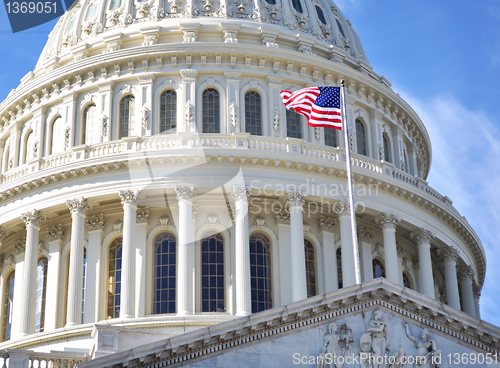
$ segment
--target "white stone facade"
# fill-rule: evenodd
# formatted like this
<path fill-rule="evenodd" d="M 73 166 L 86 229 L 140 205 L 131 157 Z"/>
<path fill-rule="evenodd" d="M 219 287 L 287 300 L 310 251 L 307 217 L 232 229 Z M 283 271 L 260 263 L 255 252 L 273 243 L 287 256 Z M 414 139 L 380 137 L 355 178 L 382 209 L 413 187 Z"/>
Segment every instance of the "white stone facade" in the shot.
<path fill-rule="evenodd" d="M 355 284 L 346 192 L 345 146 L 340 131 L 335 143 L 324 129 L 310 128 L 302 118 L 294 131 L 278 92 L 316 85 L 337 85 L 344 79 L 347 87 L 347 113 L 353 157 L 353 176 L 359 215 L 357 219 L 362 282 L 370 282 L 376 275 L 479 318 L 479 296 L 485 273 L 485 253 L 476 233 L 447 199 L 426 183 L 431 161 L 431 144 L 424 125 L 409 105 L 391 90 L 389 82 L 372 70 L 351 24 L 330 1 L 281 0 L 277 1 L 145 1 L 79 1 L 56 25 L 36 67 L 0 105 L 0 239 L 2 255 L 0 329 L 9 340 L 0 344 L 1 348 L 33 347 L 39 351 L 63 350 L 103 356 L 128 347 L 101 346 L 103 333 L 93 325 L 105 321 L 117 331 L 144 329 L 133 338 L 144 343 L 251 314 L 257 308 L 276 308 L 339 289 L 340 278 L 345 288 Z M 216 297 L 205 297 L 203 241 L 218 233 L 221 245 Z M 253 242 L 266 246 L 265 290 L 260 289 L 252 262 L 258 258 L 248 245 Z M 163 256 L 175 259 L 165 277 L 173 283 L 160 294 L 155 271 Z M 45 284 L 40 284 L 34 267 L 45 258 Z M 175 242 L 158 257 L 156 241 Z M 45 285 L 44 303 L 36 298 L 37 285 Z M 207 307 L 203 302 L 214 299 L 218 305 Z M 265 302 L 254 301 L 261 291 Z"/>

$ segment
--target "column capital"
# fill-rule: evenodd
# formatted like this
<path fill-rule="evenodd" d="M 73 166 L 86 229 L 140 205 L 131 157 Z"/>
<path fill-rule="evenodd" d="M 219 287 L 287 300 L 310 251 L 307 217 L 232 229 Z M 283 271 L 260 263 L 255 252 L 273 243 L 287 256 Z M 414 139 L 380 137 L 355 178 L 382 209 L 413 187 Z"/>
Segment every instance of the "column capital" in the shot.
<path fill-rule="evenodd" d="M 350 214 L 350 205 L 348 200 L 344 199 L 340 201 L 337 201 L 334 205 L 334 211 L 340 216 L 349 216 Z"/>
<path fill-rule="evenodd" d="M 300 192 L 288 192 L 286 195 L 286 202 L 289 207 L 300 207 L 302 208 L 305 202 L 307 195 Z"/>
<path fill-rule="evenodd" d="M 460 266 L 458 269 L 458 279 L 461 280 L 467 280 L 474 281 L 474 277 L 475 273 L 471 265 L 465 265 L 464 266 Z"/>
<path fill-rule="evenodd" d="M 474 282 L 473 285 L 473 293 L 475 298 L 479 299 L 481 296 L 481 287 L 477 284 Z"/>
<path fill-rule="evenodd" d="M 334 223 L 334 219 L 333 217 L 329 217 L 322 215 L 321 215 L 318 220 L 318 224 L 319 226 L 321 231 L 329 232 L 333 233 L 335 224 Z"/>
<path fill-rule="evenodd" d="M 441 256 L 444 261 L 451 261 L 456 262 L 456 261 L 458 257 L 458 251 L 453 247 L 449 246 L 444 248 L 440 251 Z"/>
<path fill-rule="evenodd" d="M 10 233 L 10 232 L 6 230 L 1 226 L 0 227 L 0 243 L 1 245 L 3 241 Z"/>
<path fill-rule="evenodd" d="M 241 187 L 233 187 L 233 196 L 235 201 L 249 201 L 250 199 L 251 189 L 244 186 L 239 186 Z"/>
<path fill-rule="evenodd" d="M 425 229 L 418 229 L 410 233 L 413 240 L 417 242 L 418 245 L 425 244 L 429 244 L 432 240 L 434 238 L 434 234 L 430 231 Z"/>
<path fill-rule="evenodd" d="M 399 224 L 401 220 L 396 215 L 389 213 L 382 213 L 375 219 L 375 223 L 383 229 L 383 230 L 388 229 L 395 229 Z"/>
<path fill-rule="evenodd" d="M 65 231 L 65 227 L 61 225 L 63 224 L 60 224 L 52 226 L 47 230 L 47 234 L 49 238 L 49 241 L 53 242 L 51 241 L 61 240 L 64 235 Z"/>
<path fill-rule="evenodd" d="M 373 234 L 370 230 L 365 227 L 360 225 L 360 226 L 357 227 L 357 231 L 358 239 L 369 243 L 373 240 Z"/>
<path fill-rule="evenodd" d="M 105 220 L 105 218 L 102 213 L 90 216 L 86 219 L 86 225 L 89 226 L 89 231 L 93 231 L 102 230 L 104 226 Z"/>
<path fill-rule="evenodd" d="M 22 238 L 22 239 L 17 240 L 14 245 L 14 248 L 17 256 L 25 252 L 26 244 L 26 238 Z"/>
<path fill-rule="evenodd" d="M 31 210 L 21 215 L 21 219 L 25 222 L 26 226 L 34 226 L 39 227 L 46 219 L 46 218 L 41 211 L 33 210 Z"/>
<path fill-rule="evenodd" d="M 136 213 L 136 222 L 137 224 L 142 223 L 147 223 L 149 219 L 150 215 L 150 209 L 147 207 L 138 207 Z"/>
<path fill-rule="evenodd" d="M 87 211 L 91 209 L 91 205 L 87 199 L 83 197 L 79 197 L 81 198 L 76 198 L 72 200 L 68 200 L 67 199 L 66 204 L 70 211 L 72 215 L 77 214 L 86 214 Z"/>
<path fill-rule="evenodd" d="M 275 217 L 278 224 L 281 224 L 290 225 L 290 213 L 286 209 L 282 209 L 281 211 L 275 214 Z"/>
<path fill-rule="evenodd" d="M 138 190 L 134 190 L 128 189 L 130 190 L 120 190 L 119 193 L 119 197 L 120 195 L 122 205 L 128 204 L 129 205 L 136 206 L 139 199 L 139 192 Z"/>
<path fill-rule="evenodd" d="M 175 189 L 177 196 L 177 201 L 184 200 L 192 201 L 195 196 L 195 186 L 193 185 L 190 185 L 186 186 L 176 186 Z"/>

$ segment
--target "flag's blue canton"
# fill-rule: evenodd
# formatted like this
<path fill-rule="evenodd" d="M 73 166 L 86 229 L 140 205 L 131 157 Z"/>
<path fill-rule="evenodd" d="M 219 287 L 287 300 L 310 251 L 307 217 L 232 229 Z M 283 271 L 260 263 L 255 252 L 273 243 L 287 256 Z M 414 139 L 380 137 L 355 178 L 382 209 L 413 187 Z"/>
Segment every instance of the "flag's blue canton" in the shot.
<path fill-rule="evenodd" d="M 336 108 L 340 109 L 340 87 L 318 87 L 320 91 L 320 94 L 315 101 L 315 105 L 322 107 Z"/>

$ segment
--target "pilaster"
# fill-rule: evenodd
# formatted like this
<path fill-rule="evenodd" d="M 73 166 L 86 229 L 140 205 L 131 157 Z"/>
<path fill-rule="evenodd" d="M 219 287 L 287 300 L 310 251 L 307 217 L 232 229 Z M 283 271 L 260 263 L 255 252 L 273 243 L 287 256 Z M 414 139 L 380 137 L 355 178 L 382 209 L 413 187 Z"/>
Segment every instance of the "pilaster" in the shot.
<path fill-rule="evenodd" d="M 66 228 L 61 224 L 50 226 L 47 230 L 47 234 L 49 241 L 48 245 L 49 249 L 47 276 L 47 284 L 45 306 L 45 318 L 44 331 L 51 331 L 57 329 L 57 317 L 59 313 L 58 308 L 59 292 L 60 258 L 60 254 Z"/>
<path fill-rule="evenodd" d="M 396 228 L 401 220 L 393 214 L 387 213 L 383 213 L 378 216 L 375 221 L 377 225 L 382 228 L 384 243 L 384 257 L 386 278 L 390 281 L 402 285 L 401 275 L 401 271 L 398 258 L 396 240 Z"/>
<path fill-rule="evenodd" d="M 322 215 L 318 218 L 318 223 L 320 230 L 320 239 L 322 246 L 322 256 L 324 272 L 324 278 L 325 292 L 327 293 L 338 289 L 337 260 L 335 242 L 335 225 L 334 218 Z"/>
<path fill-rule="evenodd" d="M 429 230 L 423 229 L 419 229 L 412 232 L 411 235 L 413 239 L 418 245 L 418 254 L 420 281 L 421 292 L 430 298 L 435 299 L 435 295 L 433 273 L 430 248 L 430 243 L 434 236 Z"/>

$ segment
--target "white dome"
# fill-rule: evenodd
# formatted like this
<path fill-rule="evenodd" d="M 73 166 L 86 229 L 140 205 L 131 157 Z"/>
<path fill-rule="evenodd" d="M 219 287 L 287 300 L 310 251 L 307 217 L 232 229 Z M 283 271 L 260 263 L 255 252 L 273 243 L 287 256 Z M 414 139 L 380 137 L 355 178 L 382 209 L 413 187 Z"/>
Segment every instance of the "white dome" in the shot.
<path fill-rule="evenodd" d="M 100 55 L 111 37 L 123 49 L 155 44 L 175 44 L 194 38 L 198 42 L 215 42 L 217 30 L 219 41 L 238 38 L 241 43 L 254 43 L 252 36 L 249 40 L 244 38 L 260 33 L 265 42 L 277 42 L 282 47 L 315 54 L 323 58 L 346 62 L 353 67 L 358 67 L 362 64 L 369 69 L 368 61 L 360 41 L 350 23 L 330 0 L 299 1 L 269 0 L 244 0 L 240 1 L 214 0 L 151 0 L 147 1 L 117 0 L 79 0 L 61 18 L 51 33 L 35 70 L 71 61 L 68 55 L 72 55 L 76 58 L 82 58 L 81 51 L 85 51 L 85 56 Z"/>

